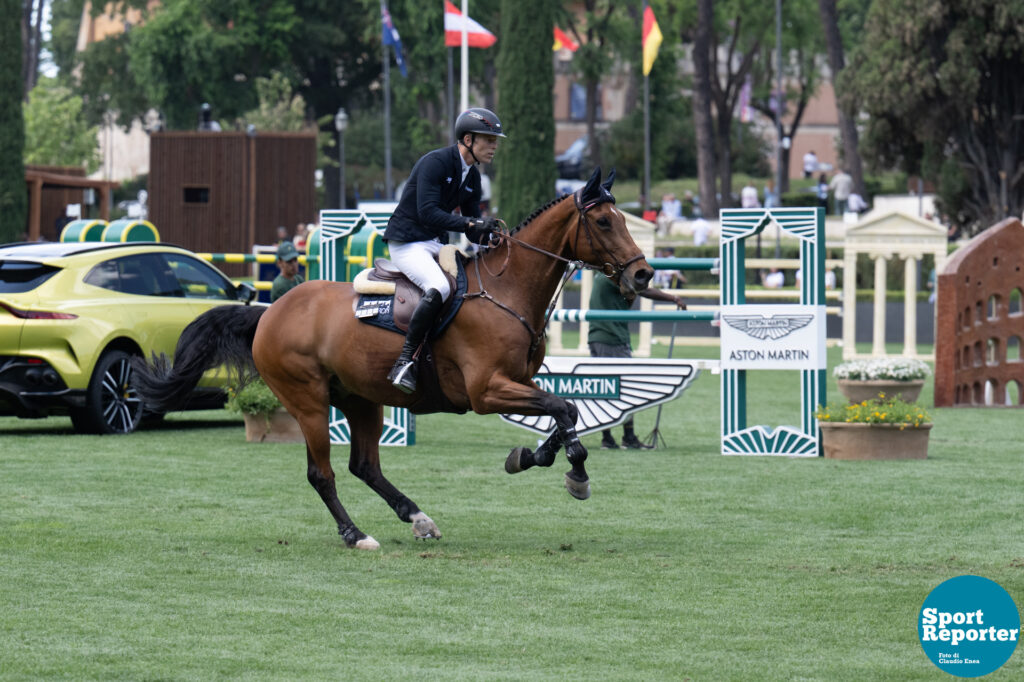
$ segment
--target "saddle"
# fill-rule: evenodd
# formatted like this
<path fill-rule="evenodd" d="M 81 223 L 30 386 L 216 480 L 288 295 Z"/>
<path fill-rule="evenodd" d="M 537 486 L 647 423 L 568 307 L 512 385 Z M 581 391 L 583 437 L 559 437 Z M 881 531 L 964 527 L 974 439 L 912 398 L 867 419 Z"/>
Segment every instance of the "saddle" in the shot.
<path fill-rule="evenodd" d="M 379 258 L 374 260 L 374 267 L 363 270 L 353 280 L 353 288 L 360 296 L 354 311 L 355 315 L 360 321 L 405 335 L 411 316 L 422 296 L 420 289 L 413 283 L 388 259 Z M 464 264 L 465 255 L 452 245 L 445 245 L 439 253 L 437 261 L 449 282 L 452 294 L 445 303 L 428 337 L 435 338 L 448 326 L 461 306 L 467 286 Z"/>

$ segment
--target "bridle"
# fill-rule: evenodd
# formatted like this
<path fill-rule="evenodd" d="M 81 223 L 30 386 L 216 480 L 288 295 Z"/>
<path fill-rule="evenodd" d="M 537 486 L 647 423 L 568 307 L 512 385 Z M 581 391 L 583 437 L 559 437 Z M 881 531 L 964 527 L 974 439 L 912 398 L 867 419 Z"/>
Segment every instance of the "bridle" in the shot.
<path fill-rule="evenodd" d="M 494 298 L 484 287 L 480 270 L 480 257 L 473 259 L 480 291 L 463 294 L 463 299 L 480 298 L 488 300 L 520 321 L 530 334 L 531 340 L 527 361 L 531 360 L 540 343 L 543 331 L 552 316 L 559 293 L 578 270 L 586 269 L 601 273 L 611 278 L 620 278 L 628 266 L 645 257 L 642 252 L 624 262 L 618 261 L 593 229 L 586 213 L 600 204 L 614 201 L 610 193 L 603 189 L 601 196 L 585 203 L 582 198 L 582 189 L 575 192 L 573 196 L 578 213 L 577 229 L 570 259 L 513 237 L 510 232 L 496 233 L 494 247 L 506 244 L 506 254 L 501 267 L 497 273 L 492 272 L 485 263 L 485 268 L 492 277 L 501 277 L 510 262 L 512 244 L 514 244 L 566 263 L 568 267 L 547 309 L 540 333 L 536 331 L 525 317 L 510 307 Z M 583 233 L 592 252 L 601 253 L 610 258 L 601 267 L 584 262 L 577 257 L 581 232 Z"/>

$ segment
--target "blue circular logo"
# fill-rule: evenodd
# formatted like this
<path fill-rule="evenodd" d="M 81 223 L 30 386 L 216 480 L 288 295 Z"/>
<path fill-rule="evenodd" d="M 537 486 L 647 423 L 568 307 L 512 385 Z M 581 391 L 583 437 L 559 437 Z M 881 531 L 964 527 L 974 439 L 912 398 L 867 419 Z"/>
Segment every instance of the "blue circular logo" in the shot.
<path fill-rule="evenodd" d="M 979 576 L 965 575 L 946 580 L 934 589 L 924 601 L 918 617 L 918 633 L 924 652 L 939 669 L 959 677 L 978 677 L 994 671 L 1002 666 L 1014 653 L 1020 633 L 1020 614 L 1011 596 L 996 582 Z"/>

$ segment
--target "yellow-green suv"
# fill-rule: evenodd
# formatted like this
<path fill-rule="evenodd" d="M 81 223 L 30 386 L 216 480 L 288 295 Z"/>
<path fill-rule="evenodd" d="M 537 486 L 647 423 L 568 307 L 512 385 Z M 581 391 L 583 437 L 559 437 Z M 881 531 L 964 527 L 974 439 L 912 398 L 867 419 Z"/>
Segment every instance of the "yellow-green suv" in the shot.
<path fill-rule="evenodd" d="M 35 418 L 68 413 L 77 431 L 92 433 L 130 433 L 137 427 L 146 409 L 131 386 L 131 356 L 150 357 L 152 353 L 172 355 L 182 330 L 198 315 L 217 305 L 250 303 L 256 291 L 249 284 L 234 285 L 222 272 L 181 247 L 151 243 L 27 243 L 0 245 L 0 416 Z M 199 408 L 223 404 L 225 375 L 210 374 L 201 383 L 189 406 Z"/>

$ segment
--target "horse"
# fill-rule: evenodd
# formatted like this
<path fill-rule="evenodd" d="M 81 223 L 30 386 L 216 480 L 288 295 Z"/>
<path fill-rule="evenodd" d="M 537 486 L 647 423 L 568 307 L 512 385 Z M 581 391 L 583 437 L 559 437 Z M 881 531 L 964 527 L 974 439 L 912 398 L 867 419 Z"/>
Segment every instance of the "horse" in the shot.
<path fill-rule="evenodd" d="M 557 426 L 535 452 L 525 446 L 511 449 L 504 466 L 509 474 L 536 466 L 549 467 L 563 445 L 571 467 L 563 479 L 570 494 L 580 500 L 590 497 L 590 483 L 584 464 L 588 453 L 575 432 L 578 411 L 569 401 L 542 390 L 532 381 L 545 356 L 544 328 L 554 304 L 549 304 L 576 266 L 594 269 L 612 278 L 628 301 L 647 287 L 654 273 L 629 233 L 611 191 L 614 169 L 603 184 L 599 167 L 582 189 L 539 208 L 512 231 L 500 230 L 485 250 L 465 262 L 467 285 L 461 308 L 443 333 L 431 341 L 436 381 L 420 381 L 416 393 L 405 394 L 385 379 L 405 340 L 402 335 L 361 322 L 353 313 L 359 297 L 351 284 L 313 279 L 294 288 L 271 306 L 219 306 L 199 316 L 183 331 L 170 365 L 165 357 L 134 361 L 134 386 L 149 409 L 165 411 L 180 405 L 205 371 L 225 365 L 244 382 L 259 374 L 299 424 L 306 442 L 307 478 L 329 510 L 347 547 L 372 550 L 380 544 L 355 525 L 339 500 L 330 457 L 329 406 L 336 406 L 348 419 L 351 437 L 349 471 L 382 497 L 403 522 L 411 523 L 415 539 L 441 538 L 437 524 L 382 475 L 379 454 L 384 405 L 405 407 L 415 414 L 444 411 L 552 416 Z"/>

